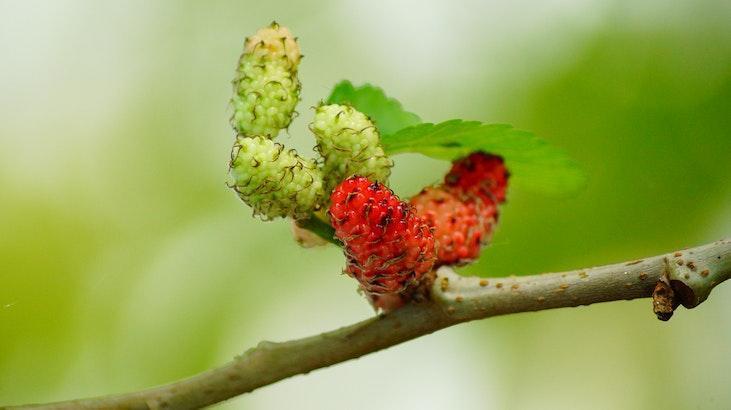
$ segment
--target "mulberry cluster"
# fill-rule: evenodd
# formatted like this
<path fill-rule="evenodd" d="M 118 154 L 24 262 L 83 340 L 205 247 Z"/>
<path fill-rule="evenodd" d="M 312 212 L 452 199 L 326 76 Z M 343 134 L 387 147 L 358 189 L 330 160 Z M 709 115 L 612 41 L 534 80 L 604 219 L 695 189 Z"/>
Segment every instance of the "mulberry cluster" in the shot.
<path fill-rule="evenodd" d="M 234 95 L 232 101 L 235 110 L 230 122 L 238 135 L 231 154 L 230 171 L 231 180 L 229 184 L 246 204 L 252 207 L 254 214 L 266 220 L 278 217 L 290 217 L 294 219 L 304 219 L 310 217 L 320 206 L 325 196 L 322 175 L 314 160 L 300 157 L 294 149 L 286 149 L 284 145 L 272 141 L 282 128 L 286 128 L 291 121 L 299 96 L 300 85 L 297 78 L 297 69 L 302 55 L 296 40 L 287 28 L 273 23 L 269 26 L 261 29 L 246 40 L 244 53 L 240 58 L 234 81 Z"/>
<path fill-rule="evenodd" d="M 335 104 L 318 106 L 310 128 L 316 138 L 315 151 L 322 157 L 317 161 L 300 156 L 296 151 L 274 141 L 281 129 L 288 127 L 299 99 L 300 85 L 297 76 L 298 66 L 302 56 L 297 42 L 288 29 L 273 23 L 247 38 L 236 72 L 231 123 L 237 135 L 231 155 L 229 185 L 256 215 L 266 220 L 282 217 L 293 218 L 293 236 L 305 247 L 321 245 L 328 227 L 321 227 L 326 210 L 336 238 L 342 242 L 346 259 L 345 273 L 357 280 L 375 308 L 391 310 L 414 298 L 429 285 L 428 274 L 435 266 L 467 263 L 478 258 L 481 249 L 491 237 L 498 217 L 498 207 L 505 199 L 508 173 L 500 156 L 477 152 L 455 162 L 441 185 L 426 188 L 408 202 L 401 201 L 386 185 L 393 163 L 384 151 L 377 128 L 368 117 L 351 106 Z"/>
<path fill-rule="evenodd" d="M 438 244 L 438 265 L 464 264 L 477 259 L 481 250 L 492 236 L 498 217 L 498 205 L 505 200 L 508 174 L 501 158 L 493 155 L 477 152 L 455 162 L 445 178 L 444 184 L 424 189 L 410 200 L 416 211 L 434 230 L 434 235 Z"/>
<path fill-rule="evenodd" d="M 301 58 L 301 53 L 296 40 L 287 28 L 281 27 L 276 23 L 272 23 L 269 27 L 263 28 L 246 40 L 244 52 L 240 58 L 233 83 L 234 91 L 232 102 L 234 112 L 231 118 L 231 124 L 239 134 L 247 136 L 265 136 L 269 138 L 275 138 L 281 129 L 288 127 L 293 117 L 295 106 L 299 100 L 300 84 L 297 75 L 298 65 Z"/>
<path fill-rule="evenodd" d="M 316 149 L 323 158 L 322 170 L 327 188 L 331 189 L 346 178 L 355 175 L 364 176 L 374 181 L 386 183 L 393 163 L 391 159 L 387 157 L 381 145 L 379 133 L 371 120 L 364 114 L 349 106 L 333 104 L 316 107 L 315 117 L 310 127 L 316 137 L 317 142 Z"/>
<path fill-rule="evenodd" d="M 359 281 L 365 291 L 375 294 L 388 294 L 402 292 L 412 285 L 416 284 L 423 275 L 431 270 L 436 260 L 435 243 L 431 230 L 424 220 L 415 214 L 409 204 L 401 201 L 392 191 L 382 184 L 364 177 L 354 176 L 345 180 L 334 189 L 330 197 L 331 203 L 329 214 L 331 223 L 335 230 L 335 235 L 345 246 L 344 250 L 347 260 L 345 272 Z"/>
<path fill-rule="evenodd" d="M 302 158 L 292 149 L 288 150 L 281 144 L 260 136 L 251 138 L 239 136 L 235 143 L 230 164 L 231 186 L 245 203 L 253 208 L 255 214 L 266 220 L 275 218 L 288 216 L 297 219 L 306 218 L 317 208 L 324 195 L 322 176 L 313 160 Z"/>

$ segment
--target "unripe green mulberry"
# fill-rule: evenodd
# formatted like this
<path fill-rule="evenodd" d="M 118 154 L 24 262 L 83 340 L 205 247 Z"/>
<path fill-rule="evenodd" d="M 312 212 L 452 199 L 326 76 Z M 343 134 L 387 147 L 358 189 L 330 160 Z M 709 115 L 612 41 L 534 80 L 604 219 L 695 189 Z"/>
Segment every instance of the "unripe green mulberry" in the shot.
<path fill-rule="evenodd" d="M 299 46 L 288 29 L 273 23 L 270 27 L 263 28 L 246 40 L 244 53 L 240 58 L 234 81 L 234 94 L 232 101 L 234 112 L 231 118 L 231 123 L 237 133 L 248 136 L 265 136 L 271 138 L 276 137 L 280 129 L 288 127 L 292 119 L 295 107 L 299 99 L 300 85 L 297 76 L 298 65 L 301 58 Z"/>
<path fill-rule="evenodd" d="M 333 104 L 319 106 L 316 110 L 316 115 L 310 127 L 317 139 L 316 149 L 324 159 L 322 169 L 327 189 L 331 189 L 346 178 L 354 175 L 358 175 L 366 177 L 373 181 L 385 183 L 390 175 L 390 169 L 393 165 L 392 160 L 387 157 L 380 143 L 379 134 L 375 126 L 367 116 L 350 106 Z"/>
<path fill-rule="evenodd" d="M 231 153 L 230 174 L 233 181 L 228 185 L 235 190 L 243 201 L 253 208 L 255 214 L 266 220 L 287 216 L 297 219 L 307 218 L 318 208 L 324 194 L 322 176 L 320 171 L 313 160 L 300 157 L 294 149 L 287 149 L 281 144 L 260 136 L 251 138 L 239 136 Z"/>

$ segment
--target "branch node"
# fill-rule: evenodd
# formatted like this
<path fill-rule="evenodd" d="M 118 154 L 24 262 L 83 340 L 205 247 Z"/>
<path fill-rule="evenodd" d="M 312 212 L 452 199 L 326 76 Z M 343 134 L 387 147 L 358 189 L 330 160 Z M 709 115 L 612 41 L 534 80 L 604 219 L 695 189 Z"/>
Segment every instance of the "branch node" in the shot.
<path fill-rule="evenodd" d="M 677 299 L 674 291 L 668 280 L 667 272 L 658 280 L 652 293 L 653 311 L 659 320 L 664 321 L 668 321 L 673 315 L 674 311 L 678 305 Z"/>

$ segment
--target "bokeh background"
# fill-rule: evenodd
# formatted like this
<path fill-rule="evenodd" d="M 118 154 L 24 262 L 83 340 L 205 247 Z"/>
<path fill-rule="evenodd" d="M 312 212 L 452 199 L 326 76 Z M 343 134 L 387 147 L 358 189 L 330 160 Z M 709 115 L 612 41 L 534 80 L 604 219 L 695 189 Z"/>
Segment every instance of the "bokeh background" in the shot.
<path fill-rule="evenodd" d="M 224 1 L 192 2 L 0 1 L 0 404 L 19 404 L 135 390 L 187 376 L 222 363 L 263 339 L 284 340 L 321 332 L 371 316 L 373 310 L 355 293 L 355 282 L 339 273 L 344 260 L 336 247 L 301 250 L 291 239 L 287 222 L 260 223 L 224 184 L 232 134 L 228 125 L 230 81 L 245 36 L 275 19 L 298 34 L 305 54 L 300 74 L 304 87 L 300 115 L 283 141 L 310 154 L 313 140 L 306 129 L 314 106 L 340 78 L 377 84 L 427 121 L 461 118 L 508 123 L 534 132 L 566 150 L 587 169 L 589 187 L 574 197 L 554 198 L 519 190 L 511 190 L 494 243 L 466 273 L 487 276 L 536 273 L 629 260 L 731 236 L 731 7 L 729 1 L 432 1 L 388 2 L 352 1 Z M 219 406 L 231 409 L 406 409 L 576 409 L 731 409 L 731 285 L 724 284 L 697 310 L 680 310 L 668 324 L 654 319 L 648 299 L 501 317 L 458 326 L 361 359 L 268 386 Z M 392 187 L 405 196 L 440 178 L 449 165 L 414 155 L 397 156 Z"/>

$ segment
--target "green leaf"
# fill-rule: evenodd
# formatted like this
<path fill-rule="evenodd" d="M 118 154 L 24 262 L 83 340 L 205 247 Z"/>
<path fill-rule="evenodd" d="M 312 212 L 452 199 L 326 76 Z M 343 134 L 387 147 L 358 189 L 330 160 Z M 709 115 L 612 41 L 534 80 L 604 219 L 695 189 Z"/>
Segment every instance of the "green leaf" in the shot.
<path fill-rule="evenodd" d="M 452 160 L 465 156 L 474 151 L 484 151 L 502 156 L 505 160 L 515 185 L 543 193 L 554 195 L 566 195 L 576 193 L 585 186 L 586 176 L 580 166 L 563 151 L 553 146 L 529 132 L 518 130 L 507 124 L 486 124 L 475 121 L 449 120 L 438 124 L 424 123 L 403 129 L 391 135 L 383 135 L 382 142 L 387 153 L 391 155 L 400 153 L 415 152 L 439 159 Z"/>
<path fill-rule="evenodd" d="M 368 84 L 356 87 L 349 81 L 343 80 L 335 86 L 327 100 L 327 104 L 348 104 L 367 115 L 368 115 L 375 124 L 382 135 L 392 134 L 404 128 L 421 123 L 421 119 L 415 114 L 404 110 L 400 103 L 396 100 L 387 96 L 381 88 Z"/>
<path fill-rule="evenodd" d="M 504 157 L 514 185 L 551 195 L 569 195 L 577 192 L 585 186 L 586 177 L 581 167 L 564 152 L 529 132 L 518 130 L 507 124 L 486 124 L 476 121 L 450 120 L 436 124 L 422 123 L 417 115 L 404 110 L 398 101 L 385 95 L 382 89 L 369 84 L 356 87 L 345 79 L 336 85 L 328 98 L 327 103 L 349 104 L 370 117 L 379 129 L 385 150 L 390 155 L 409 152 L 417 152 L 437 159 L 452 160 L 465 156 L 474 151 L 485 151 Z"/>

